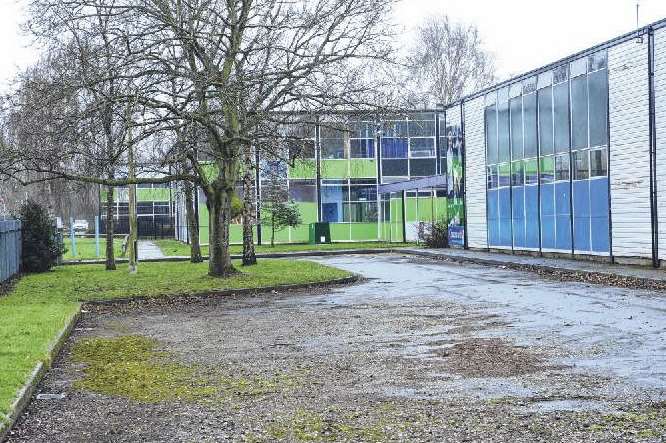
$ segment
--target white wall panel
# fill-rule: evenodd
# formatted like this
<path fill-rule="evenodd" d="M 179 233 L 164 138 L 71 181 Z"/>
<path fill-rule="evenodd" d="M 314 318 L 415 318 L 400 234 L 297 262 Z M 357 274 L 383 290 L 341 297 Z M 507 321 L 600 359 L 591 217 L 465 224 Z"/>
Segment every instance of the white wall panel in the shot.
<path fill-rule="evenodd" d="M 650 257 L 652 249 L 651 230 L 649 140 L 648 89 L 648 40 L 646 36 L 641 43 L 633 39 L 608 49 L 609 81 L 610 157 L 610 181 L 612 233 L 612 254 L 619 257 Z"/>
<path fill-rule="evenodd" d="M 655 97 L 656 139 L 656 168 L 657 190 L 658 223 L 659 231 L 659 259 L 666 259 L 666 28 L 655 30 L 654 58 L 655 64 L 655 75 L 654 79 Z"/>
<path fill-rule="evenodd" d="M 468 246 L 474 248 L 487 248 L 486 191 L 484 116 L 484 97 L 479 97 L 464 104 L 465 132 L 465 183 L 466 187 L 465 194 Z"/>

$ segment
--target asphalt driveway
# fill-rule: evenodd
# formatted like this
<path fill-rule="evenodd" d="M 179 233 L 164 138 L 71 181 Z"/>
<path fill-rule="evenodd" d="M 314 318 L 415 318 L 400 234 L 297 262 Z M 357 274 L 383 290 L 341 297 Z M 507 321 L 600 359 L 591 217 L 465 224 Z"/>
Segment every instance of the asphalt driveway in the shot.
<path fill-rule="evenodd" d="M 15 428 L 10 441 L 540 441 L 663 441 L 666 429 L 666 294 L 544 279 L 530 273 L 490 267 L 445 263 L 398 255 L 320 258 L 321 262 L 363 274 L 368 280 L 352 286 L 294 293 L 97 308 L 86 313 L 58 361 L 39 388 L 42 393 L 66 394 L 62 399 L 35 399 Z M 104 390 L 85 383 L 87 366 L 71 353 L 77 345 L 96 338 L 112 340 L 124 337 L 153 338 L 159 359 L 169 373 L 187 374 L 168 385 L 159 398 L 131 396 L 131 390 Z M 112 379 L 113 387 L 128 381 Z"/>

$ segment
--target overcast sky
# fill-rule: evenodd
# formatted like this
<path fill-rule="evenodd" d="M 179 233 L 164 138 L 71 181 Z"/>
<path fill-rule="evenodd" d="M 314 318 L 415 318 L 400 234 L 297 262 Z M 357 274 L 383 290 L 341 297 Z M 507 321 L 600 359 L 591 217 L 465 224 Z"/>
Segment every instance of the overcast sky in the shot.
<path fill-rule="evenodd" d="M 410 39 L 410 31 L 428 15 L 447 14 L 454 20 L 477 26 L 488 50 L 494 54 L 498 75 L 503 78 L 535 68 L 634 29 L 636 22 L 635 10 L 636 0 L 406 0 L 402 0 L 394 11 L 395 18 L 406 41 Z M 5 90 L 8 82 L 15 74 L 18 68 L 24 67 L 34 60 L 36 51 L 29 48 L 30 40 L 20 34 L 19 25 L 23 20 L 22 5 L 26 0 L 0 0 L 0 89 Z M 640 23 L 643 25 L 666 17 L 666 0 L 640 0 Z"/>

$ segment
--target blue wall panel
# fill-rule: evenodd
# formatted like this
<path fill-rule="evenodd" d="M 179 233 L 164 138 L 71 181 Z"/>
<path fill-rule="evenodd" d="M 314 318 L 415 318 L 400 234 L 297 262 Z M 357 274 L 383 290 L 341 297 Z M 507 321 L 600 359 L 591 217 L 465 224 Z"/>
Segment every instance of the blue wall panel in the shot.
<path fill-rule="evenodd" d="M 606 177 L 590 179 L 590 187 L 591 203 L 590 207 L 591 221 L 591 249 L 595 252 L 604 252 L 608 253 L 610 249 L 609 240 L 608 200 L 608 180 Z"/>
<path fill-rule="evenodd" d="M 488 242 L 489 246 L 499 246 L 499 223 L 498 200 L 498 190 L 489 190 L 487 193 L 488 217 Z"/>
<path fill-rule="evenodd" d="M 556 239 L 555 224 L 555 214 L 554 191 L 554 184 L 541 184 L 541 228 L 542 248 L 553 249 L 556 247 L 555 237 Z"/>
<path fill-rule="evenodd" d="M 499 197 L 498 201 L 499 217 L 499 238 L 498 245 L 501 246 L 512 247 L 512 232 L 511 203 L 510 188 L 502 188 L 498 190 Z"/>
<path fill-rule="evenodd" d="M 570 250 L 572 245 L 571 232 L 570 207 L 570 186 L 569 182 L 559 182 L 555 184 L 555 201 L 556 223 L 556 249 Z"/>
<path fill-rule="evenodd" d="M 539 248 L 539 224 L 538 201 L 538 186 L 524 186 L 525 191 L 526 233 L 525 245 L 529 248 Z"/>
<path fill-rule="evenodd" d="M 526 246 L 525 237 L 524 191 L 524 187 L 512 187 L 512 214 L 513 236 L 513 244 L 515 248 L 523 248 Z"/>
<path fill-rule="evenodd" d="M 579 180 L 573 182 L 573 197 L 574 231 L 574 249 L 577 251 L 591 251 L 590 236 L 590 187 L 589 180 Z"/>

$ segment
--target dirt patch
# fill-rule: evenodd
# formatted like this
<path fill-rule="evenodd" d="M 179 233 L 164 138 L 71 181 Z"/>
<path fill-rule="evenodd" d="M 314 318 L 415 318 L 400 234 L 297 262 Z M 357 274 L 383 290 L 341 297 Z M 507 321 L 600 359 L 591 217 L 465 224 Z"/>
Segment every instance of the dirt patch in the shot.
<path fill-rule="evenodd" d="M 482 339 L 478 338 L 466 340 L 449 347 L 434 349 L 434 354 L 445 359 L 452 372 L 468 377 L 511 377 L 534 373 L 545 369 L 545 359 L 536 355 L 523 347 L 516 346 L 497 338 Z"/>

